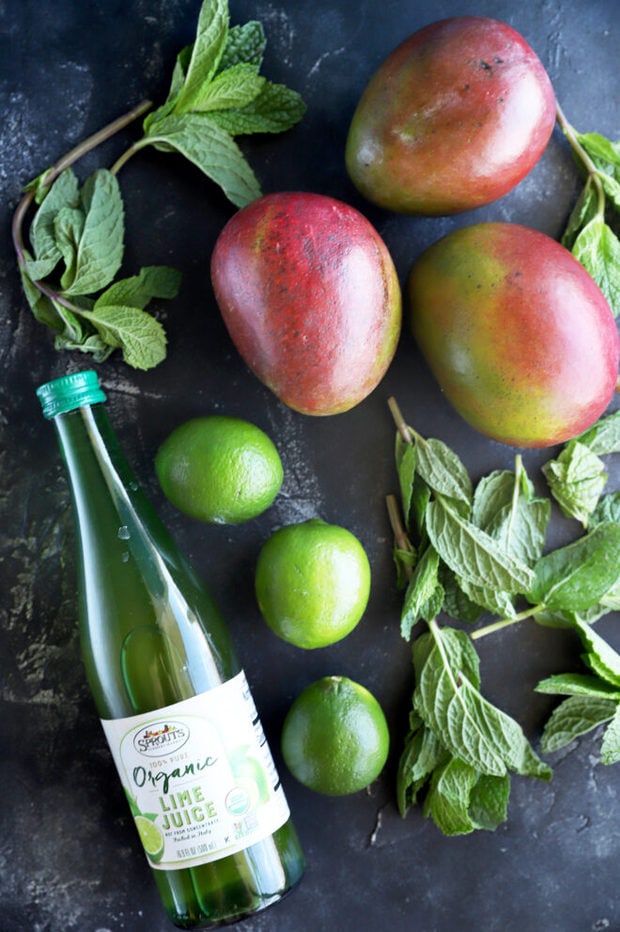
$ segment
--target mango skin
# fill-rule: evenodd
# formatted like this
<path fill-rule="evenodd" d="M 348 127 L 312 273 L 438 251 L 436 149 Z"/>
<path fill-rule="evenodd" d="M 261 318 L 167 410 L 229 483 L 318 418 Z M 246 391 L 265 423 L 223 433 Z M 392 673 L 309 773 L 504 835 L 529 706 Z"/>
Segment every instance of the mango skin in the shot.
<path fill-rule="evenodd" d="M 602 415 L 614 394 L 618 373 L 620 342 L 612 311 L 596 283 L 569 251 L 547 235 L 516 224 L 491 222 L 468 226 L 452 232 L 428 248 L 413 264 L 406 286 L 412 333 L 441 388 L 458 413 L 478 431 L 497 441 L 516 447 L 544 447 L 562 443 L 584 431 Z"/>
<path fill-rule="evenodd" d="M 250 370 L 289 407 L 307 415 L 329 415 L 345 412 L 364 399 L 379 383 L 393 358 L 400 335 L 402 319 L 402 295 L 394 263 L 383 240 L 366 218 L 351 206 L 325 195 L 302 192 L 283 192 L 264 195 L 234 214 L 218 236 L 211 259 L 211 277 L 215 296 L 230 337 Z"/>
<path fill-rule="evenodd" d="M 556 104 L 553 86 L 541 61 L 519 33 L 503 22 L 485 17 L 465 16 L 441 20 L 419 30 L 397 47 L 378 68 L 362 95 L 353 116 L 346 143 L 345 163 L 352 182 L 367 199 L 391 211 L 429 215 L 448 215 L 488 204 L 505 195 L 525 177 L 543 153 L 555 125 Z"/>

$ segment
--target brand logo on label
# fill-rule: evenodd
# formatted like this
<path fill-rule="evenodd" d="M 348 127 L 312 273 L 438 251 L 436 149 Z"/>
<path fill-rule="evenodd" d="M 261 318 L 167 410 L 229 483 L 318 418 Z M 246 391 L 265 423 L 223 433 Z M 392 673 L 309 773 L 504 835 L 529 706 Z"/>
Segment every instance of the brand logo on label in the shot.
<path fill-rule="evenodd" d="M 189 740 L 190 732 L 186 725 L 174 721 L 167 720 L 154 723 L 140 729 L 134 737 L 133 744 L 136 751 L 141 754 L 150 757 L 156 757 L 162 754 L 168 754 L 181 748 Z"/>

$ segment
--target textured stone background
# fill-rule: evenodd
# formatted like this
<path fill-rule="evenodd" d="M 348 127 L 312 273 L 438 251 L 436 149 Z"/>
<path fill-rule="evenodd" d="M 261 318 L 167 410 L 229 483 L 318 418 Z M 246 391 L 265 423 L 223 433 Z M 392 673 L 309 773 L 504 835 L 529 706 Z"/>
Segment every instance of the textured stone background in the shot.
<path fill-rule="evenodd" d="M 412 686 L 407 645 L 400 639 L 384 495 L 396 487 L 392 461 L 393 432 L 385 401 L 392 392 L 415 427 L 454 445 L 475 476 L 513 464 L 513 450 L 480 439 L 450 410 L 429 377 L 406 331 L 391 371 L 379 389 L 359 407 L 337 418 L 309 419 L 288 411 L 249 374 L 229 342 L 211 296 L 207 267 L 213 243 L 232 208 L 198 172 L 175 157 L 149 152 L 132 160 L 120 176 L 127 209 L 126 274 L 143 264 L 170 263 L 184 272 L 182 292 L 161 310 L 170 338 L 168 361 L 150 373 L 136 373 L 113 357 L 100 367 L 111 416 L 131 462 L 168 525 L 212 588 L 227 615 L 276 756 L 280 723 L 291 700 L 306 683 L 327 673 L 343 673 L 366 684 L 384 704 L 392 728 L 393 750 L 385 773 L 370 792 L 335 801 L 310 794 L 282 773 L 309 864 L 304 881 L 285 902 L 243 925 L 250 932 L 356 928 L 432 932 L 597 932 L 620 929 L 618 768 L 601 766 L 596 734 L 554 756 L 555 777 L 550 785 L 514 778 L 509 821 L 494 833 L 447 840 L 416 811 L 401 821 L 394 804 L 394 780 Z M 176 52 L 193 38 L 199 0 L 0 0 L 0 790 L 0 930 L 6 932 L 161 932 L 169 928 L 137 840 L 84 680 L 76 634 L 72 529 L 66 487 L 52 429 L 43 421 L 33 392 L 39 383 L 90 362 L 54 352 L 49 335 L 32 319 L 21 294 L 8 230 L 21 187 L 81 139 L 146 97 L 163 100 Z M 558 236 L 578 190 L 576 171 L 558 130 L 539 164 L 514 192 L 493 206 L 452 220 L 396 217 L 362 203 L 344 174 L 343 151 L 349 120 L 366 81 L 385 55 L 411 32 L 434 19 L 461 13 L 491 14 L 509 22 L 530 41 L 547 67 L 568 118 L 579 128 L 620 138 L 617 56 L 620 27 L 617 0 L 545 0 L 537 4 L 464 0 L 354 0 L 231 0 L 232 22 L 261 19 L 269 39 L 264 74 L 299 89 L 310 108 L 302 124 L 286 136 L 248 141 L 245 148 L 265 190 L 304 188 L 340 197 L 363 210 L 385 238 L 403 279 L 419 251 L 451 228 L 479 219 L 510 219 Z M 366 617 L 353 634 L 332 648 L 308 654 L 279 643 L 260 621 L 252 594 L 252 565 L 261 543 L 275 526 L 315 515 L 347 526 L 363 540 L 373 564 L 373 592 Z M 281 448 L 287 479 L 276 505 L 256 522 L 236 529 L 207 528 L 180 516 L 163 499 L 153 478 L 152 455 L 170 430 L 188 417 L 216 411 L 247 417 L 267 429 Z M 519 720 L 535 743 L 552 702 L 531 689 L 541 677 L 576 664 L 578 648 L 568 634 L 525 625 L 479 642 L 485 692 Z M 133 136 L 131 129 L 78 166 L 81 174 L 110 163 Z M 548 455 L 530 452 L 524 459 L 532 475 Z M 620 647 L 612 617 L 603 632 Z M 556 522 L 554 541 L 573 530 Z M 611 466 L 610 487 L 617 487 L 617 467 Z"/>

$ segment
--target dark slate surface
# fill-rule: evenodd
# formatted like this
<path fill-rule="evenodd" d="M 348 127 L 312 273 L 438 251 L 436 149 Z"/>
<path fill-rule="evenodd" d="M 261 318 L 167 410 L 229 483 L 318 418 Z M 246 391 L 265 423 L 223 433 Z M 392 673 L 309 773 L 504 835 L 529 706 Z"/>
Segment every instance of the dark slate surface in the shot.
<path fill-rule="evenodd" d="M 233 209 L 199 173 L 175 157 L 147 153 L 130 162 L 121 175 L 127 210 L 126 267 L 167 262 L 184 271 L 182 293 L 162 311 L 170 338 L 168 361 L 150 373 L 135 373 L 114 357 L 99 368 L 110 397 L 109 411 L 132 463 L 160 512 L 225 609 L 276 755 L 280 724 L 290 701 L 305 684 L 324 674 L 343 673 L 366 684 L 383 703 L 392 727 L 393 749 L 386 771 L 370 792 L 334 801 L 306 792 L 281 768 L 308 862 L 306 878 L 289 899 L 242 925 L 249 932 L 358 928 L 444 932 L 598 932 L 620 930 L 618 769 L 600 764 L 596 734 L 555 756 L 552 784 L 514 778 L 508 822 L 496 831 L 447 840 L 416 811 L 403 822 L 395 809 L 394 780 L 412 684 L 408 648 L 400 638 L 384 494 L 396 488 L 392 460 L 393 431 L 385 401 L 392 392 L 415 427 L 452 443 L 476 477 L 492 469 L 512 466 L 514 450 L 481 439 L 446 405 L 405 331 L 394 363 L 381 387 L 355 410 L 332 419 L 305 418 L 286 409 L 246 370 L 225 333 L 210 291 L 207 266 L 214 239 Z M 66 487 L 51 427 L 42 421 L 33 391 L 39 383 L 89 362 L 54 351 L 48 333 L 33 321 L 21 295 L 9 234 L 10 218 L 23 185 L 84 137 L 146 97 L 162 101 L 176 52 L 193 38 L 199 0 L 7 0 L 0 4 L 0 201 L 2 237 L 0 260 L 0 700 L 0 829 L 0 928 L 5 932 L 159 932 L 170 929 L 142 855 L 83 677 L 75 623 L 73 540 Z M 579 186 L 570 156 L 558 130 L 532 174 L 502 202 L 460 218 L 431 220 L 390 215 L 360 201 L 343 168 L 344 139 L 356 101 L 373 69 L 402 38 L 435 18 L 464 13 L 495 15 L 516 27 L 541 55 L 569 119 L 579 128 L 620 137 L 617 68 L 620 28 L 617 0 L 548 0 L 535 4 L 480 0 L 417 2 L 231 0 L 232 22 L 261 19 L 269 39 L 264 74 L 301 90 L 310 108 L 302 125 L 284 137 L 248 141 L 246 149 L 265 190 L 306 189 L 337 196 L 361 208 L 384 236 L 403 278 L 423 247 L 454 227 L 481 219 L 516 220 L 558 237 Z M 277 642 L 259 618 L 252 594 L 252 568 L 259 546 L 275 526 L 314 515 L 346 525 L 361 538 L 373 564 L 373 592 L 366 617 L 354 633 L 332 648 L 306 653 Z M 250 418 L 270 432 L 281 448 L 286 472 L 284 491 L 269 513 L 240 529 L 210 528 L 183 518 L 164 501 L 154 479 L 152 460 L 158 445 L 173 427 L 191 416 L 216 411 Z M 539 678 L 577 664 L 577 646 L 568 634 L 524 625 L 480 642 L 485 691 L 517 719 L 536 743 L 552 701 L 531 691 Z M 131 133 L 82 162 L 80 174 L 111 162 Z M 525 463 L 534 474 L 548 454 L 528 452 Z M 619 647 L 614 617 L 600 629 Z M 556 522 L 552 541 L 575 531 Z"/>

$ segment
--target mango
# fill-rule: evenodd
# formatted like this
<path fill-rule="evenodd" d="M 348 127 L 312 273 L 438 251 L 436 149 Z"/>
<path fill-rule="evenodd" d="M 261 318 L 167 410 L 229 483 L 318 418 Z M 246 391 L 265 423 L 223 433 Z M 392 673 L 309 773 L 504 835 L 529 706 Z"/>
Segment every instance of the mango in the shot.
<path fill-rule="evenodd" d="M 249 368 L 284 404 L 305 415 L 329 415 L 345 412 L 365 399 L 381 380 L 394 356 L 401 330 L 402 296 L 396 269 L 386 245 L 369 221 L 357 209 L 326 195 L 303 192 L 282 192 L 263 195 L 233 215 L 219 234 L 211 258 L 211 278 L 216 300 L 232 341 Z"/>
<path fill-rule="evenodd" d="M 406 284 L 411 330 L 442 391 L 460 415 L 479 432 L 499 442 L 518 447 L 546 447 L 569 440 L 591 426 L 606 409 L 613 396 L 618 376 L 620 342 L 614 316 L 598 285 L 567 249 L 545 234 L 517 224 L 490 221 L 455 230 L 429 247 L 413 264 Z"/>
<path fill-rule="evenodd" d="M 537 55 L 520 34 L 502 21 L 480 16 L 460 16 L 434 22 L 413 34 L 392 51 L 371 78 L 354 111 L 346 142 L 345 163 L 352 182 L 368 200 L 393 211 L 426 215 L 448 215 L 494 202 L 515 187 L 535 165 L 546 147 L 554 127 L 556 110 L 555 94 L 549 76 Z"/>

